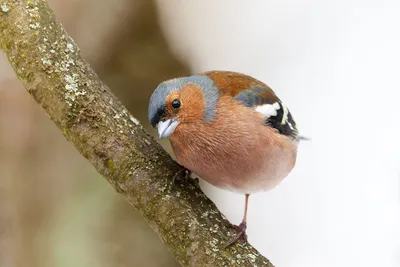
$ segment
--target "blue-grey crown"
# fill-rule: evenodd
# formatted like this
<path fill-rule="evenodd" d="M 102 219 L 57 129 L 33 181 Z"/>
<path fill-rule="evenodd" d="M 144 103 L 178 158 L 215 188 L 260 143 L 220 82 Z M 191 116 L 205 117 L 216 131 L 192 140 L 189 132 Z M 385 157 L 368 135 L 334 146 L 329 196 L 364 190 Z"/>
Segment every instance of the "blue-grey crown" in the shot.
<path fill-rule="evenodd" d="M 179 90 L 189 83 L 193 83 L 199 86 L 203 91 L 204 96 L 206 104 L 204 118 L 205 122 L 211 122 L 215 118 L 216 112 L 216 107 L 219 96 L 218 90 L 213 81 L 207 76 L 196 75 L 194 76 L 185 77 L 173 79 L 163 82 L 156 88 L 151 97 L 150 100 L 148 112 L 150 122 L 153 127 L 161 120 L 166 111 L 166 100 L 168 95 L 175 91 Z"/>

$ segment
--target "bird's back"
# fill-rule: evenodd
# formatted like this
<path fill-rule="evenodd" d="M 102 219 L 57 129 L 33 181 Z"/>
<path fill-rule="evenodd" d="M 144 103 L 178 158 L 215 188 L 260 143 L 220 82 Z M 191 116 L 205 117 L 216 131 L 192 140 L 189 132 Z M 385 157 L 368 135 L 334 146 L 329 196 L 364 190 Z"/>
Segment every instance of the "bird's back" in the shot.
<path fill-rule="evenodd" d="M 298 139 L 298 132 L 296 124 L 290 111 L 277 96 L 273 90 L 266 84 L 250 76 L 241 73 L 224 71 L 210 71 L 199 74 L 209 77 L 214 83 L 218 89 L 221 95 L 229 95 L 235 100 L 248 107 L 253 108 L 264 115 L 265 119 L 264 123 L 267 127 L 271 127 L 277 130 L 281 134 L 294 139 Z"/>

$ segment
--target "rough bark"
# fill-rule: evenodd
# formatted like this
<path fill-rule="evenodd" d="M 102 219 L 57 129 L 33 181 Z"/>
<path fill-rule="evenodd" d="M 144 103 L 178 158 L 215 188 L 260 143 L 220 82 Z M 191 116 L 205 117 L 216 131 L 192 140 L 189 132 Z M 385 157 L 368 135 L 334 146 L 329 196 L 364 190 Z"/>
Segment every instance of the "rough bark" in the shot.
<path fill-rule="evenodd" d="M 27 90 L 42 107 L 67 138 L 92 165 L 142 214 L 182 266 L 273 266 L 270 262 L 260 254 L 248 243 L 241 243 L 228 249 L 223 248 L 236 232 L 228 226 L 227 221 L 212 202 L 202 193 L 195 181 L 180 179 L 174 189 L 170 187 L 172 178 L 180 168 L 152 137 L 143 128 L 140 124 L 101 81 L 91 68 L 80 56 L 78 47 L 56 20 L 53 13 L 45 0 L 8 0 L 0 3 L 0 48 L 4 51 L 17 75 Z"/>

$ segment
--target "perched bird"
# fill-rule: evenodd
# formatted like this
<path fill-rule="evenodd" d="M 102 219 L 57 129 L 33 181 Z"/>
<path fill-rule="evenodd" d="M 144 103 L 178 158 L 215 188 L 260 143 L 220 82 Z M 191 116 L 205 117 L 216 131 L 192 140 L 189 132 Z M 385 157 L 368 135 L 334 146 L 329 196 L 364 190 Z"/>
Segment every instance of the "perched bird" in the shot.
<path fill-rule="evenodd" d="M 296 160 L 298 142 L 301 138 L 298 134 L 295 122 L 289 110 L 267 85 L 256 79 L 241 73 L 222 71 L 211 71 L 188 77 L 172 79 L 161 83 L 155 90 L 150 99 L 148 114 L 151 125 L 156 128 L 160 139 L 168 137 L 178 162 L 190 171 L 196 174 L 209 183 L 217 187 L 245 195 L 245 206 L 243 219 L 240 225 L 236 226 L 238 233 L 229 245 L 233 244 L 241 237 L 246 238 L 248 198 L 250 194 L 271 189 L 280 183 L 294 167 Z"/>

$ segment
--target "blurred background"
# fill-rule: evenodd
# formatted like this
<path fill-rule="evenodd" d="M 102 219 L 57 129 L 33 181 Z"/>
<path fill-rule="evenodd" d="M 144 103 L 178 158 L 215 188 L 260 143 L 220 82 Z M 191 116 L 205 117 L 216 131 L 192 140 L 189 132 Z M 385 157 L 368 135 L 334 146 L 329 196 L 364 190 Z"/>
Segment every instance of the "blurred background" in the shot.
<path fill-rule="evenodd" d="M 278 1 L 192 0 L 48 0 L 57 17 L 79 46 L 84 57 L 133 114 L 150 130 L 147 120 L 147 105 L 150 94 L 161 80 L 214 69 L 238 71 L 252 75 L 271 86 L 292 111 L 302 134 L 311 137 L 313 141 L 300 144 L 297 166 L 284 182 L 274 190 L 250 197 L 248 235 L 250 241 L 278 267 L 380 266 L 385 267 L 400 266 L 400 132 L 398 103 L 400 96 L 400 2 L 396 0 Z M 0 53 L 0 266 L 60 267 L 81 266 L 177 266 L 176 262 L 143 220 L 85 160 L 66 140 L 16 79 L 4 56 Z M 202 182 L 202 187 L 233 223 L 241 222 L 243 196 L 221 191 Z M 168 142 L 162 144 L 169 150 Z"/>

